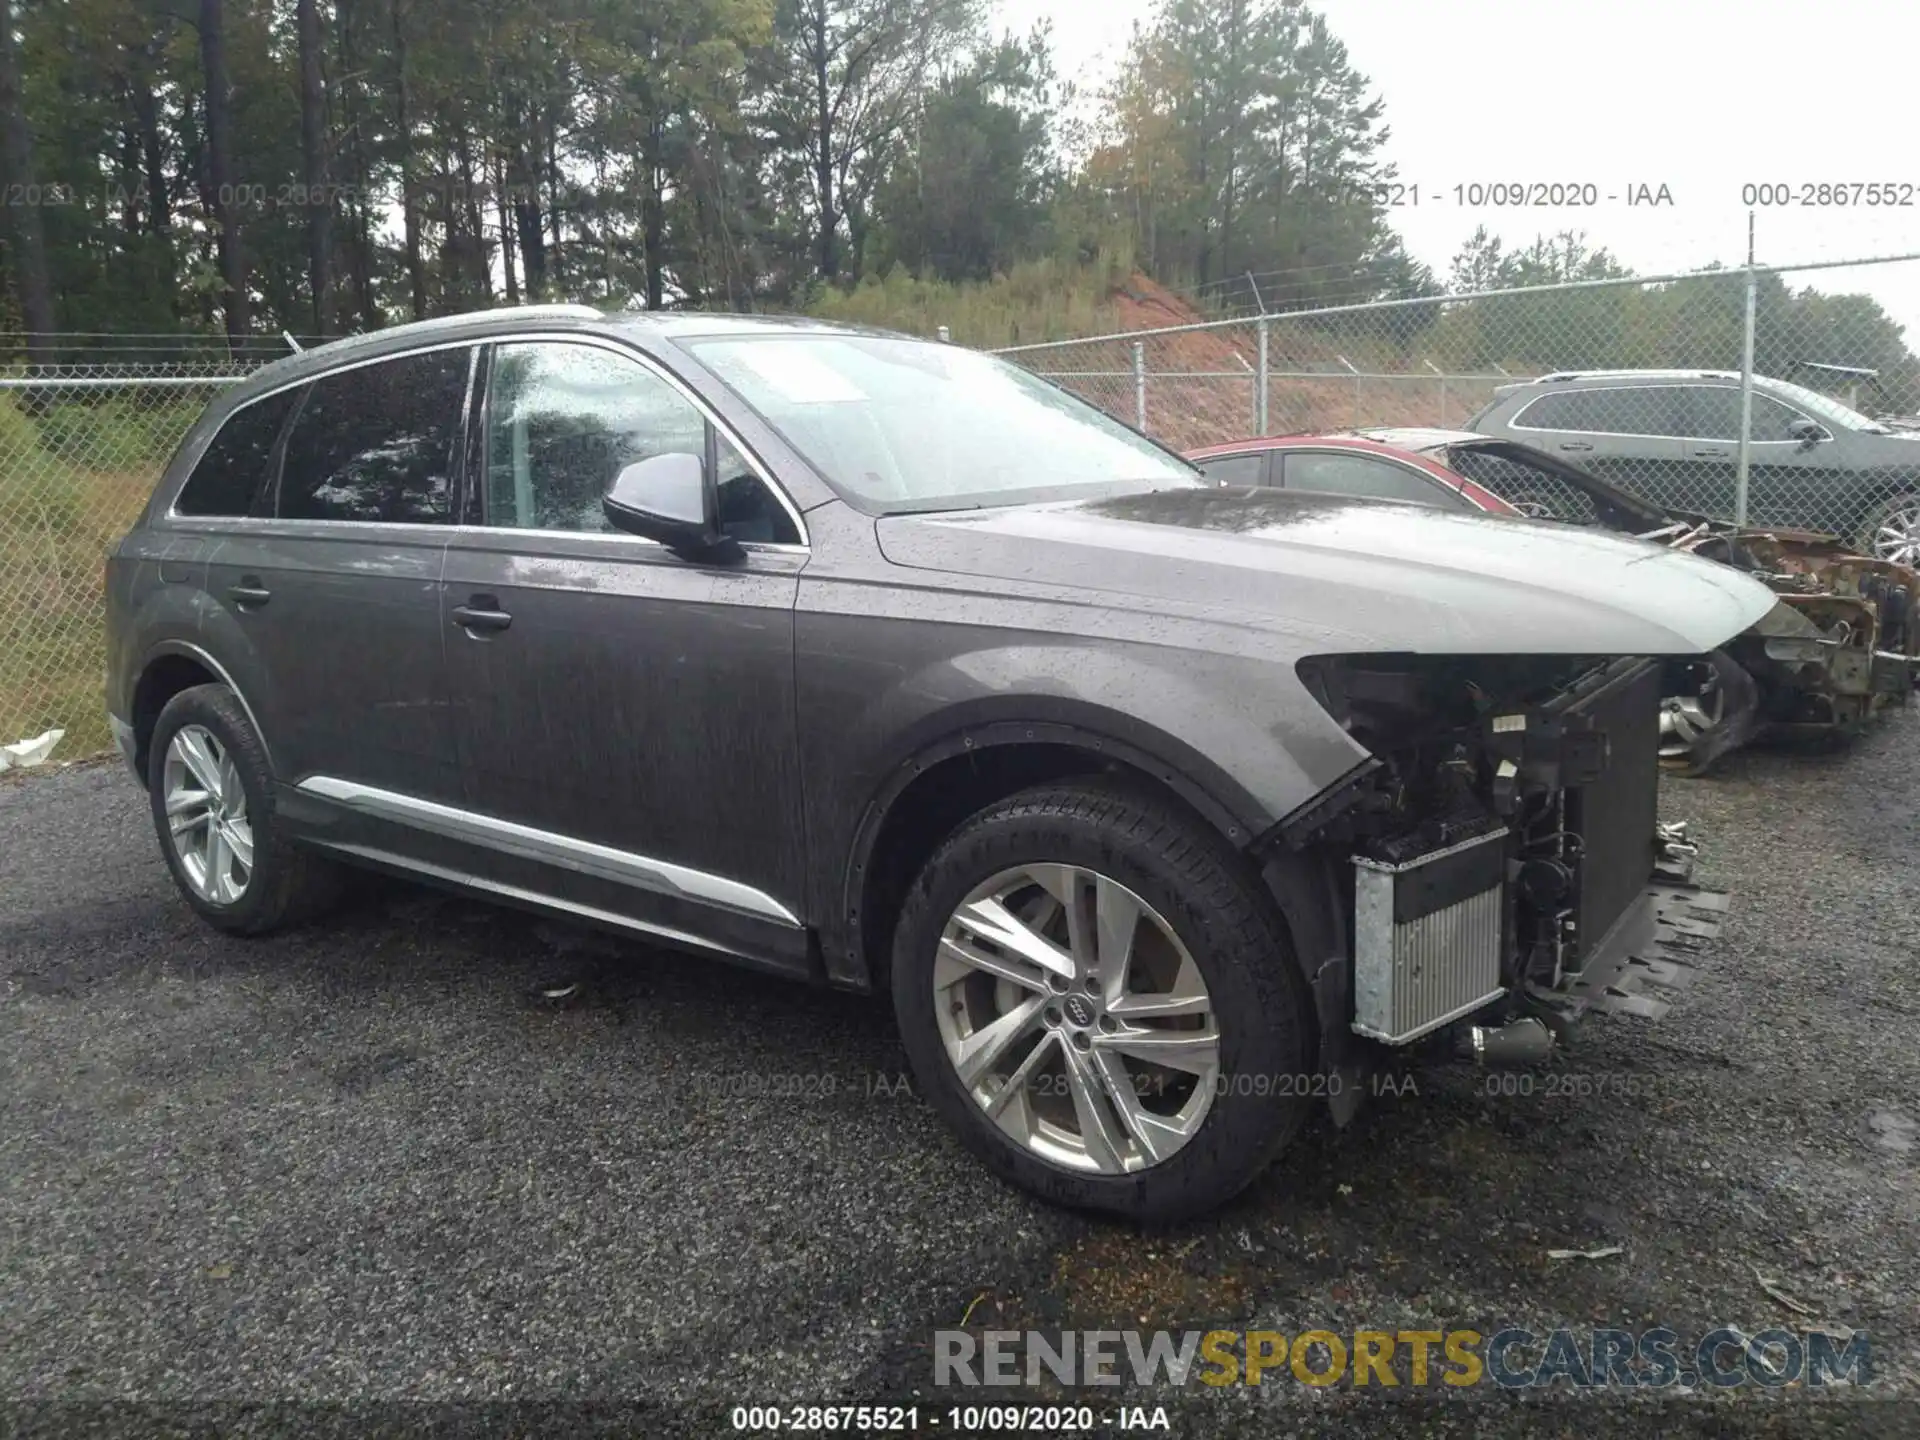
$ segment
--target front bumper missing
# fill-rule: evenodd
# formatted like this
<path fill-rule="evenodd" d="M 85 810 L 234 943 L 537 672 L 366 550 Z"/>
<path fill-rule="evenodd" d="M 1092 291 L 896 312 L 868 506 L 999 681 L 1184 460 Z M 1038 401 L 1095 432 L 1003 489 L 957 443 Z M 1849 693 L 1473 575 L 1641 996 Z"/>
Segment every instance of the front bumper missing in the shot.
<path fill-rule="evenodd" d="M 1563 977 L 1556 986 L 1527 985 L 1523 1001 L 1557 1031 L 1565 1031 L 1594 1009 L 1658 1020 L 1670 1009 L 1673 996 L 1691 981 L 1701 949 L 1720 931 L 1730 904 L 1728 895 L 1678 880 L 1659 879 L 1647 886 L 1639 900 L 1629 907 L 1580 971 Z"/>

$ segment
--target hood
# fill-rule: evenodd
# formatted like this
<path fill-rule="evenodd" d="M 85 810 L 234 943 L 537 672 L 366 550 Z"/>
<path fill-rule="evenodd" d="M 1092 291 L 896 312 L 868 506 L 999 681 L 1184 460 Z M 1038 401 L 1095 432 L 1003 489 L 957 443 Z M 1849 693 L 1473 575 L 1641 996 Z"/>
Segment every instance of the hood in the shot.
<path fill-rule="evenodd" d="M 1196 487 L 1082 502 L 886 518 L 877 522 L 882 551 L 892 563 L 997 581 L 1104 594 L 1127 608 L 1202 608 L 1300 639 L 1300 654 L 1351 651 L 1456 654 L 1679 655 L 1711 651 L 1755 622 L 1776 603 L 1767 587 L 1724 566 L 1625 537 L 1559 525 L 1267 489 Z"/>

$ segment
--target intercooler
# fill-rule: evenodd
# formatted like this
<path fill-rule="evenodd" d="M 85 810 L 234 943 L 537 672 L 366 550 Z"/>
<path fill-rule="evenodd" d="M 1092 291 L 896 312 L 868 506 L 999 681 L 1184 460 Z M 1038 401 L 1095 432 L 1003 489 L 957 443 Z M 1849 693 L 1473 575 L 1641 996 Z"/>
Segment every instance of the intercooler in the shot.
<path fill-rule="evenodd" d="M 1501 996 L 1506 829 L 1501 827 L 1447 847 L 1397 863 L 1355 856 L 1355 1031 L 1388 1044 L 1404 1044 Z"/>
<path fill-rule="evenodd" d="M 1524 960 L 1543 943 L 1552 985 L 1574 980 L 1628 913 L 1640 914 L 1655 864 L 1661 669 L 1650 662 L 1618 661 L 1537 710 L 1491 719 L 1492 737 L 1512 747 L 1498 768 L 1507 776 L 1525 774 L 1555 803 L 1521 823 L 1487 819 L 1484 831 L 1420 852 L 1410 836 L 1354 857 L 1354 1031 L 1387 1044 L 1404 1044 L 1470 1013 L 1505 993 L 1506 955 L 1516 947 Z M 1508 902 L 1509 865 L 1532 874 L 1519 912 Z"/>

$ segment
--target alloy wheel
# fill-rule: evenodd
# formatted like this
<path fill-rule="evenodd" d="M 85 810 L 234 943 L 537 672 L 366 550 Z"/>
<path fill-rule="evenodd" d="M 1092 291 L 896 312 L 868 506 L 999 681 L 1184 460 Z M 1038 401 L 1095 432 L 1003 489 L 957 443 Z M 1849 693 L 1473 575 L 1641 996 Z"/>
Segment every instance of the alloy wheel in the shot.
<path fill-rule="evenodd" d="M 1117 1175 L 1166 1162 L 1198 1133 L 1215 1096 L 1220 1074 L 1220 1037 L 1200 969 L 1163 916 L 1137 894 L 1095 870 L 1064 864 L 1031 864 L 1001 872 L 975 888 L 952 913 L 941 933 L 933 986 L 937 1022 L 949 1061 L 968 1094 L 1011 1140 L 1042 1159 L 1075 1171 Z"/>
<path fill-rule="evenodd" d="M 195 892 L 214 905 L 232 905 L 242 898 L 251 879 L 253 864 L 253 831 L 248 817 L 246 794 L 232 758 L 215 734 L 201 725 L 187 724 L 175 733 L 167 746 L 162 774 L 163 797 L 170 838 L 181 872 Z"/>
<path fill-rule="evenodd" d="M 1717 674 L 1710 674 L 1700 691 L 1694 694 L 1667 697 L 1663 702 L 1660 720 L 1659 758 L 1670 765 L 1684 764 L 1692 760 L 1701 743 L 1725 721 L 1726 695 Z"/>
<path fill-rule="evenodd" d="M 1872 547 L 1874 555 L 1881 560 L 1912 566 L 1920 563 L 1920 500 L 1907 500 L 1895 506 L 1880 517 L 1874 529 Z"/>

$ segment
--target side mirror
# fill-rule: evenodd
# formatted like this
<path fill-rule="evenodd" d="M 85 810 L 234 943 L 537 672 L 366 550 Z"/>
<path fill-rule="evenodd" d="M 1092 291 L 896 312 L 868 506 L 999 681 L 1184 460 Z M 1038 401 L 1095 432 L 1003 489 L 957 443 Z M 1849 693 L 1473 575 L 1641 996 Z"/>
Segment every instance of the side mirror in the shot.
<path fill-rule="evenodd" d="M 701 558 L 726 547 L 729 539 L 719 527 L 716 498 L 702 456 L 682 452 L 657 455 L 625 466 L 601 504 L 608 522 L 618 530 L 657 541 L 678 554 Z"/>
<path fill-rule="evenodd" d="M 1788 427 L 1788 437 L 1798 441 L 1804 449 L 1833 438 L 1829 432 L 1816 422 L 1802 417 L 1791 422 Z"/>

